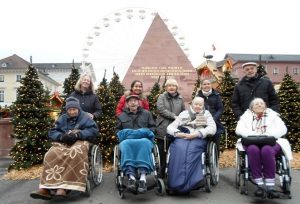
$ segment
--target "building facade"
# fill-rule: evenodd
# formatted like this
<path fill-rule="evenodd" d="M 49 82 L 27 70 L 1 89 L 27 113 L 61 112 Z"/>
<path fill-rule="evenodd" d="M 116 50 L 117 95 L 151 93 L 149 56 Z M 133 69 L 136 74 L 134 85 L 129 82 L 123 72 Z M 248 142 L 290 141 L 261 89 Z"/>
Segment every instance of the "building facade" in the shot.
<path fill-rule="evenodd" d="M 0 60 L 0 104 L 2 107 L 6 105 L 10 105 L 16 100 L 17 94 L 17 89 L 20 85 L 21 78 L 24 77 L 26 71 L 30 64 L 30 63 L 20 57 L 16 55 L 11 56 Z M 39 79 L 42 83 L 45 89 L 49 90 L 50 94 L 58 90 L 61 84 L 52 78 L 46 73 L 40 70 L 37 70 L 38 72 Z"/>
<path fill-rule="evenodd" d="M 229 53 L 225 55 L 224 59 L 230 59 L 233 67 L 232 70 L 232 75 L 240 80 L 244 75 L 242 67 L 242 64 L 246 62 L 255 62 L 263 65 L 266 69 L 267 75 L 275 86 L 281 83 L 284 76 L 287 73 L 292 76 L 293 79 L 300 85 L 300 55 L 295 55 L 273 54 L 235 54 Z"/>

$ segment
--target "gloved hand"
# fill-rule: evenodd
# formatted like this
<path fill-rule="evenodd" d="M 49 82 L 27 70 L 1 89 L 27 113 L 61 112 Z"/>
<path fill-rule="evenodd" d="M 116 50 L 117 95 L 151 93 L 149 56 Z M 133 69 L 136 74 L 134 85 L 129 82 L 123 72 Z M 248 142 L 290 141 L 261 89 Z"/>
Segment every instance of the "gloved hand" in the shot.
<path fill-rule="evenodd" d="M 66 133 L 64 134 L 60 137 L 60 141 L 68 145 L 70 145 L 74 144 L 77 140 L 76 134 L 70 134 Z"/>
<path fill-rule="evenodd" d="M 73 131 L 69 133 L 69 135 L 74 136 L 78 139 L 76 140 L 82 140 L 81 132 L 79 131 Z"/>

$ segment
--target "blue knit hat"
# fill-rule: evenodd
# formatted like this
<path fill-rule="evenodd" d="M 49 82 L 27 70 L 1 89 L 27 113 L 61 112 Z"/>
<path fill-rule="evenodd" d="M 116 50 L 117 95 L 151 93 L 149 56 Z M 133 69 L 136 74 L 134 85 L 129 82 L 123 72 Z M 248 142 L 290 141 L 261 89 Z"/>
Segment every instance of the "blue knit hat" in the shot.
<path fill-rule="evenodd" d="M 76 108 L 80 110 L 81 109 L 80 107 L 79 100 L 77 98 L 70 96 L 72 97 L 67 98 L 66 101 L 66 110 L 68 110 L 70 108 Z"/>

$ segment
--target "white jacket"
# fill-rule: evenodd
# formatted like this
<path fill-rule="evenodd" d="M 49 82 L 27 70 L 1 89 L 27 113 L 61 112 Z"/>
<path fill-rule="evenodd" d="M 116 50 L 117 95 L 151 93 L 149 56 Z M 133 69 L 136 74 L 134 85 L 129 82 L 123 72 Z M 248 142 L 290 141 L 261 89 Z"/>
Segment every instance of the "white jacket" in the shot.
<path fill-rule="evenodd" d="M 207 126 L 205 127 L 201 127 L 193 128 L 189 126 L 183 126 L 190 130 L 190 133 L 199 132 L 201 133 L 203 138 L 204 138 L 209 135 L 213 136 L 216 132 L 216 125 L 214 120 L 212 116 L 209 111 L 205 110 L 204 115 L 207 120 Z M 187 122 L 185 121 L 191 120 L 190 117 L 188 110 L 184 110 L 186 111 L 181 112 L 177 118 L 167 127 L 167 133 L 173 136 L 176 134 L 174 133 L 180 132 L 178 128 L 180 126 Z"/>
<path fill-rule="evenodd" d="M 290 145 L 287 139 L 281 138 L 283 136 L 287 133 L 287 127 L 279 116 L 279 114 L 271 109 L 267 108 L 266 113 L 267 113 L 266 122 L 266 132 L 262 135 L 273 136 L 277 138 L 277 142 L 281 147 L 283 151 L 289 160 L 293 159 L 292 158 L 292 153 Z M 255 132 L 252 128 L 253 115 L 251 110 L 247 109 L 241 117 L 237 124 L 236 130 L 236 134 L 243 137 L 246 137 L 250 135 L 260 135 L 259 133 Z M 243 150 L 243 147 L 241 143 L 241 139 L 239 139 L 236 145 L 239 150 Z"/>

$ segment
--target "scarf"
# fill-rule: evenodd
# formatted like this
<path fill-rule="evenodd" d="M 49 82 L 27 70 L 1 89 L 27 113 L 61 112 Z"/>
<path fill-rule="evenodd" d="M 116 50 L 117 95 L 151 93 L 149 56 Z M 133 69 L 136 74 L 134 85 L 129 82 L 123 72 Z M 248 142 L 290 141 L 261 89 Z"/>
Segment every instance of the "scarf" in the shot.
<path fill-rule="evenodd" d="M 206 97 L 208 97 L 210 94 L 211 96 L 212 90 L 211 88 L 210 90 L 206 92 L 207 91 L 202 90 L 203 95 Z"/>
<path fill-rule="evenodd" d="M 253 116 L 252 125 L 252 130 L 260 134 L 262 134 L 266 132 L 266 127 L 267 129 L 266 123 L 267 113 L 265 112 L 257 114 L 253 112 L 252 111 Z"/>
<path fill-rule="evenodd" d="M 187 125 L 193 127 L 194 129 L 201 126 L 205 126 L 207 125 L 207 121 L 205 116 L 204 115 L 205 110 L 201 111 L 202 112 L 197 113 L 190 107 L 188 110 L 190 117 L 190 122 L 187 123 Z"/>

